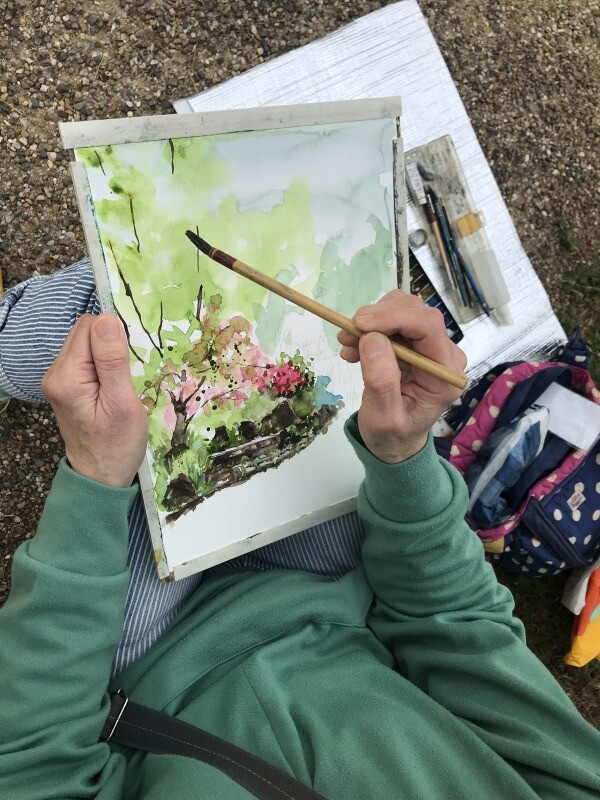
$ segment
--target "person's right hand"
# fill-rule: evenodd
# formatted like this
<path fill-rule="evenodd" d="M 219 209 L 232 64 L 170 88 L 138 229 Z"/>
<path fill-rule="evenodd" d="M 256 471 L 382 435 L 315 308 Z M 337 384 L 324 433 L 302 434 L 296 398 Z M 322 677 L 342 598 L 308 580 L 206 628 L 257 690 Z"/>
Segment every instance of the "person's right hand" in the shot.
<path fill-rule="evenodd" d="M 437 310 L 428 307 L 418 298 L 394 289 L 372 305 L 360 307 L 354 317 L 355 325 L 365 334 L 359 339 L 342 330 L 337 336 L 343 347 L 340 356 L 352 364 L 360 361 L 365 388 L 358 416 L 359 429 L 365 445 L 379 459 L 388 463 L 398 463 L 417 453 L 425 444 L 429 430 L 448 405 L 461 396 L 461 391 L 424 371 L 398 361 L 387 336 L 400 336 L 402 343 L 419 353 L 458 372 L 462 372 L 466 365 L 466 356 L 448 337 L 442 314 Z"/>
<path fill-rule="evenodd" d="M 114 315 L 103 314 L 97 317 L 88 314 L 81 317 L 70 332 L 58 356 L 43 378 L 42 388 L 55 413 L 66 448 L 66 456 L 72 468 L 82 475 L 108 485 L 122 487 L 130 486 L 143 459 L 147 442 L 147 423 L 146 412 L 133 387 L 130 374 L 127 339 L 122 325 Z"/>

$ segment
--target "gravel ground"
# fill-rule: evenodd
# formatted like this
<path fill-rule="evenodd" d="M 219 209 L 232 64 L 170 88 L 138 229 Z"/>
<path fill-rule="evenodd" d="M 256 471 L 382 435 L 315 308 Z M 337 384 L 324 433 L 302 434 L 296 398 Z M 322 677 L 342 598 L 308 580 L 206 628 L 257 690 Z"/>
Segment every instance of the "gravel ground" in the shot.
<path fill-rule="evenodd" d="M 60 150 L 57 121 L 171 112 L 169 100 L 200 91 L 268 59 L 309 42 L 387 3 L 372 0 L 256 0 L 242 4 L 219 0 L 144 0 L 88 2 L 84 12 L 74 0 L 13 0 L 0 6 L 0 143 L 2 147 L 1 180 L 0 260 L 7 288 L 34 274 L 47 274 L 81 257 L 85 250 L 68 169 L 68 155 Z M 490 2 L 483 0 L 421 0 L 421 5 L 450 68 L 509 207 L 522 241 L 566 326 L 577 319 L 590 339 L 600 342 L 598 234 L 598 167 L 600 55 L 598 47 L 600 0 L 545 0 Z M 26 407 L 13 402 L 0 417 L 0 603 L 9 589 L 11 557 L 19 541 L 33 534 L 62 448 L 57 429 L 46 407 Z M 518 611 L 526 623 L 530 643 L 590 720 L 600 727 L 600 663 L 578 670 L 565 667 L 560 660 L 568 645 L 571 616 L 559 604 L 563 580 L 535 581 L 502 577 L 515 592 Z"/>

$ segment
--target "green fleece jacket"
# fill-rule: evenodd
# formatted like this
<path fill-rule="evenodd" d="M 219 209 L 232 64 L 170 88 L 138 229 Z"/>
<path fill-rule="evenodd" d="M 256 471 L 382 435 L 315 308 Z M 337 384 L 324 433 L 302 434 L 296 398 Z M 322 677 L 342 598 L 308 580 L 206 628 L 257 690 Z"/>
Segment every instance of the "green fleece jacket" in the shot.
<path fill-rule="evenodd" d="M 458 472 L 436 456 L 431 442 L 408 461 L 390 467 L 363 448 L 354 419 L 348 422 L 349 436 L 367 472 L 358 503 L 366 534 L 362 567 L 335 581 L 297 571 L 224 571 L 206 579 L 175 621 L 149 653 L 110 682 L 111 661 L 120 638 L 127 583 L 127 513 L 137 489 L 113 489 L 78 476 L 64 463 L 60 466 L 35 537 L 21 546 L 14 558 L 12 592 L 0 615 L 0 800 L 44 800 L 80 798 L 165 800 L 248 800 L 250 794 L 217 770 L 193 759 L 129 752 L 97 741 L 108 707 L 107 688 L 123 687 L 133 700 L 165 711 L 252 751 L 334 800 L 463 800 L 596 799 L 600 797 L 600 733 L 583 720 L 560 687 L 525 645 L 522 626 L 512 615 L 513 601 L 484 560 L 480 542 L 462 521 L 468 496 Z"/>

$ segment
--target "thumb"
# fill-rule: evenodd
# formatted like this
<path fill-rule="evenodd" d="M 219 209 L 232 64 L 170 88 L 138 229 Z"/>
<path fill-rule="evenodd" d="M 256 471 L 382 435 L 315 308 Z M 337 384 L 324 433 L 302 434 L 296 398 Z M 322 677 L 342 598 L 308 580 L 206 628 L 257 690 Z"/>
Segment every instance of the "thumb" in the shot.
<path fill-rule="evenodd" d="M 110 314 L 101 314 L 94 323 L 91 330 L 91 350 L 98 379 L 101 389 L 118 392 L 131 386 L 131 381 L 127 343 L 123 327 L 116 317 Z"/>
<path fill-rule="evenodd" d="M 397 360 L 388 338 L 380 333 L 371 332 L 362 336 L 359 342 L 360 361 L 363 379 L 369 403 L 377 406 L 377 410 L 381 417 L 396 417 L 398 409 L 402 401 L 401 388 L 401 375 Z"/>

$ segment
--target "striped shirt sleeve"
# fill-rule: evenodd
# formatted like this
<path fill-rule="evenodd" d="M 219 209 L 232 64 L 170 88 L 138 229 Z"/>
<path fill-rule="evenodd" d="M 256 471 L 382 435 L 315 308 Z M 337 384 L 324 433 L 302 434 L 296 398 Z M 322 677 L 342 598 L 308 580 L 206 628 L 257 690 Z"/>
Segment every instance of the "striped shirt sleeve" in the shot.
<path fill-rule="evenodd" d="M 92 271 L 89 259 L 84 259 L 49 276 L 36 276 L 8 290 L 0 299 L 0 391 L 18 399 L 31 402 L 45 402 L 41 388 L 41 380 L 60 350 L 69 331 L 79 317 L 86 313 L 99 314 L 100 310 Z"/>

